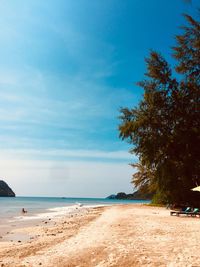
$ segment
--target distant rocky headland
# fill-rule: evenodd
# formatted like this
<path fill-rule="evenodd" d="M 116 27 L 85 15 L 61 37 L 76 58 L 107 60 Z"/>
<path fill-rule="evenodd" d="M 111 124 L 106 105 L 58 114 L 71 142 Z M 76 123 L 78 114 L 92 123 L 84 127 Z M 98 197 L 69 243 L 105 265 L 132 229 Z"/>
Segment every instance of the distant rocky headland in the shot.
<path fill-rule="evenodd" d="M 117 199 L 138 200 L 151 200 L 153 196 L 153 194 L 145 194 L 138 191 L 135 192 L 131 194 L 127 194 L 123 192 L 120 192 L 115 195 L 111 195 L 106 198 L 110 199 Z"/>
<path fill-rule="evenodd" d="M 0 197 L 15 197 L 15 194 L 12 190 L 8 185 L 7 183 L 2 180 L 0 180 Z"/>

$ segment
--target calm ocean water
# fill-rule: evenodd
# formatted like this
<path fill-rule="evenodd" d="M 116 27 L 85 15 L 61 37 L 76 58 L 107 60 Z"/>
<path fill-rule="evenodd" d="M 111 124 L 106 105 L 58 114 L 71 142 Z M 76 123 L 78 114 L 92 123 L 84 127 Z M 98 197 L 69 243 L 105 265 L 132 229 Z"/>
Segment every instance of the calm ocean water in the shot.
<path fill-rule="evenodd" d="M 48 212 L 49 209 L 53 208 L 70 206 L 74 205 L 78 203 L 85 205 L 83 206 L 100 205 L 120 204 L 135 203 L 147 203 L 150 201 L 138 200 L 116 200 L 97 198 L 69 198 L 47 197 L 17 197 L 13 198 L 5 197 L 0 197 L 0 219 L 7 218 L 12 218 L 19 215 L 21 213 L 21 209 L 24 208 L 27 210 L 29 215 L 32 215 L 40 213 Z"/>

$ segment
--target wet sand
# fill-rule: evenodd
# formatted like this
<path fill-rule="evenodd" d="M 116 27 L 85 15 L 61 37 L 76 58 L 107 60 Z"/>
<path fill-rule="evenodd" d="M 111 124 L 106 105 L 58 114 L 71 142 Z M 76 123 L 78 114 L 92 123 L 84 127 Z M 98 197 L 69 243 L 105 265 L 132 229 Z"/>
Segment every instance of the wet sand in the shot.
<path fill-rule="evenodd" d="M 118 267 L 131 266 L 178 266 L 182 267 L 187 266 L 200 266 L 199 248 L 200 246 L 200 218 L 170 216 L 169 211 L 164 208 L 160 208 L 138 205 L 118 205 L 109 207 L 92 208 L 82 213 L 77 213 L 69 217 L 54 218 L 49 222 L 40 222 L 38 226 L 31 226 L 24 228 L 13 230 L 13 235 L 23 234 L 28 235 L 29 239 L 24 240 L 6 241 L 0 242 L 0 266 L 11 266 L 15 267 L 30 266 L 86 267 L 95 266 L 101 267 L 114 266 Z"/>

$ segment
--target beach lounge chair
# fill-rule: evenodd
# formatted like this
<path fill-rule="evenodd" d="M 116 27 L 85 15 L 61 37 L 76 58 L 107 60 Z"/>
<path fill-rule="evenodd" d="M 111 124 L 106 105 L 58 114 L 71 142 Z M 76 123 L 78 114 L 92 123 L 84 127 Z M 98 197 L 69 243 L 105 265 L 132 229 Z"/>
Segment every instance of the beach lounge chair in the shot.
<path fill-rule="evenodd" d="M 174 215 L 178 216 L 182 214 L 187 214 L 191 212 L 192 212 L 192 211 L 191 207 L 187 207 L 186 209 L 180 210 L 174 210 L 170 211 L 170 216 Z"/>
<path fill-rule="evenodd" d="M 198 208 L 196 208 L 193 210 L 189 207 L 188 206 L 185 210 L 179 211 L 170 211 L 170 215 L 172 216 L 173 215 L 179 216 L 180 215 L 195 216 L 195 218 L 198 214 L 200 217 L 200 213 Z"/>
<path fill-rule="evenodd" d="M 195 216 L 200 215 L 199 209 L 198 208 L 194 208 L 194 210 L 190 212 L 185 213 L 188 215 L 186 216 L 193 216 L 197 217 Z"/>

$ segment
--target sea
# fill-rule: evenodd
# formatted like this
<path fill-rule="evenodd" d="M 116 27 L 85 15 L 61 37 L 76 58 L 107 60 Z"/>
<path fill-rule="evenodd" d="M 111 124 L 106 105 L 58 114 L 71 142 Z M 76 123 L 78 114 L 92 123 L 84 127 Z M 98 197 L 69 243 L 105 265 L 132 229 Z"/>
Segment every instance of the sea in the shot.
<path fill-rule="evenodd" d="M 0 223 L 5 219 L 13 220 L 14 219 L 20 219 L 22 216 L 22 207 L 27 211 L 26 218 L 32 218 L 40 216 L 43 214 L 51 213 L 55 212 L 59 213 L 65 212 L 68 210 L 70 211 L 78 207 L 85 207 L 83 208 L 92 207 L 110 205 L 120 204 L 124 204 L 149 203 L 149 201 L 141 200 L 122 200 L 102 198 L 76 198 L 54 197 L 0 197 Z"/>

